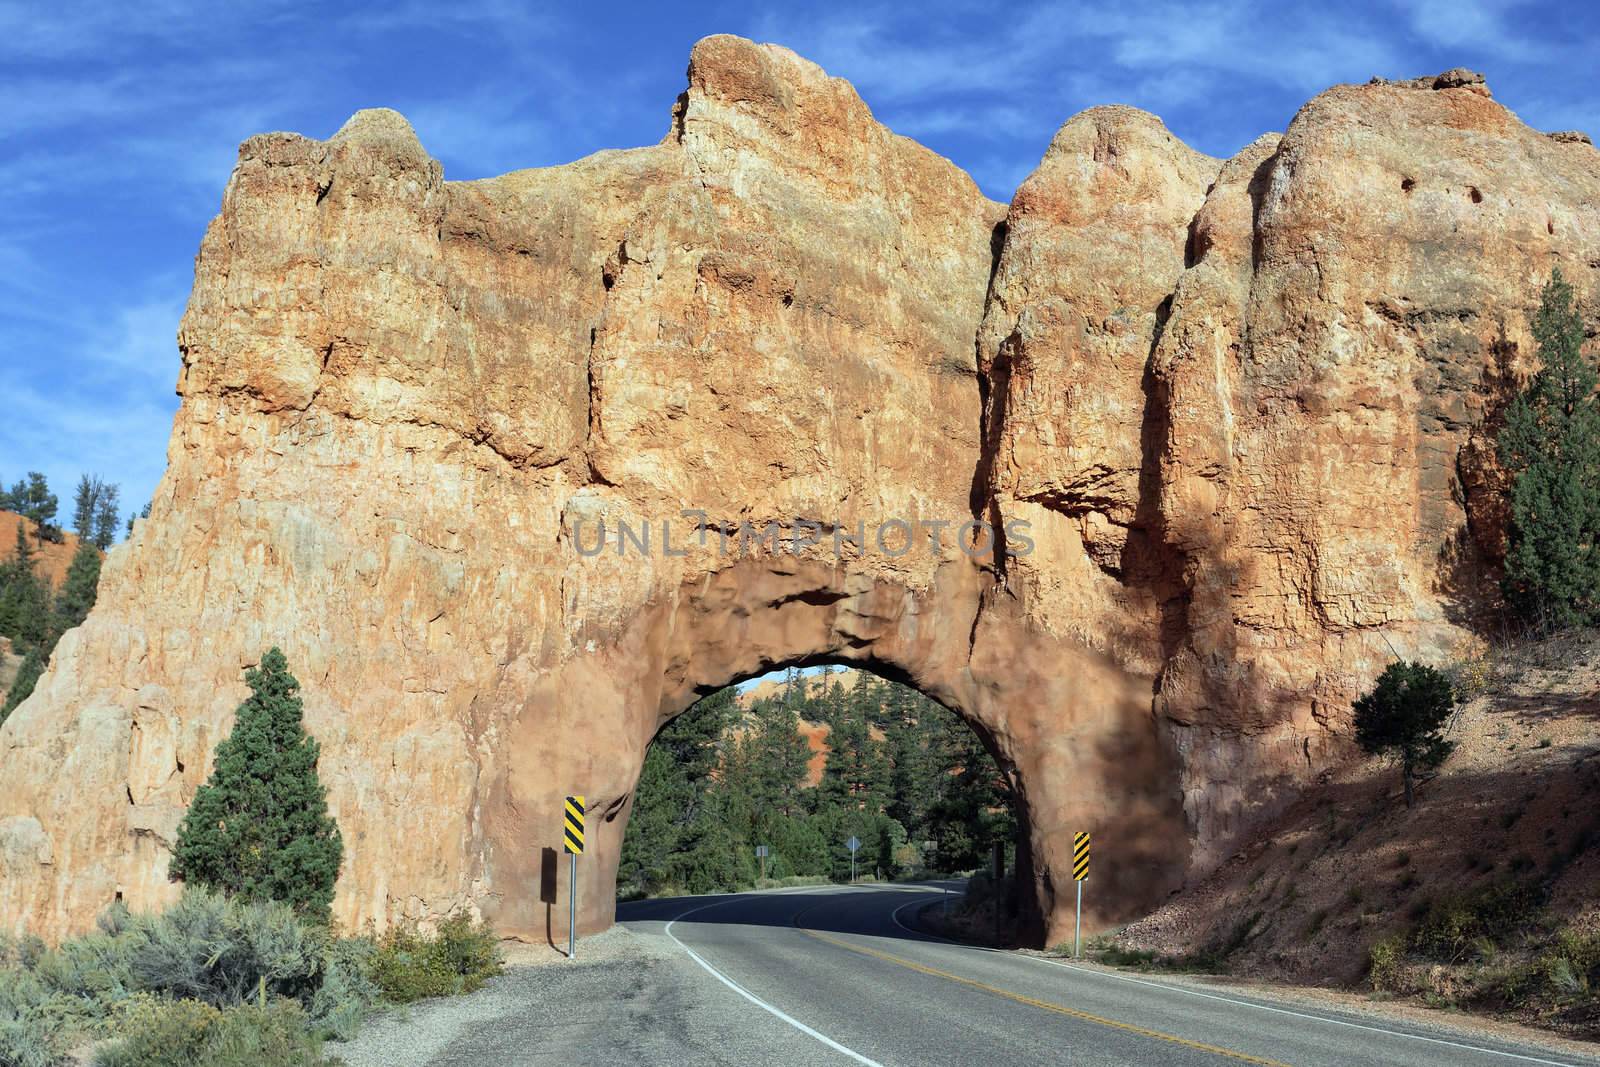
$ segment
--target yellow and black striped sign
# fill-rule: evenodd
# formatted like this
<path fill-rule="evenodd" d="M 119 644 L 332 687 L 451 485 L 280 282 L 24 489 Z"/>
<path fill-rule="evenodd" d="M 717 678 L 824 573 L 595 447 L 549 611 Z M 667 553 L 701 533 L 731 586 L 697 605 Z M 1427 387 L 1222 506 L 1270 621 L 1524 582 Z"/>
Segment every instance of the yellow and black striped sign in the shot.
<path fill-rule="evenodd" d="M 1090 855 L 1090 839 L 1091 835 L 1087 832 L 1076 832 L 1074 839 L 1073 872 L 1074 880 L 1081 881 L 1086 879 L 1088 874 Z"/>
<path fill-rule="evenodd" d="M 585 802 L 584 795 L 566 796 L 565 803 L 564 834 L 564 850 L 571 854 L 582 854 L 584 850 Z"/>

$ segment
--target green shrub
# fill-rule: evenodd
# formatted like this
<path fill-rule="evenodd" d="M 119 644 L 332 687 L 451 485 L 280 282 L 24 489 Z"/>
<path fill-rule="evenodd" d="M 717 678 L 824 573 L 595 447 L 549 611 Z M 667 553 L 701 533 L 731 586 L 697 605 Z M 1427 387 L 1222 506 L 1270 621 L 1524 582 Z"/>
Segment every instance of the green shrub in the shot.
<path fill-rule="evenodd" d="M 224 1011 L 212 1030 L 202 1067 L 296 1067 L 324 1064 L 320 1039 L 311 1032 L 301 1008 L 295 1001 L 278 999 L 265 1005 L 245 1004 Z"/>
<path fill-rule="evenodd" d="M 188 1067 L 199 1064 L 206 1050 L 209 1037 L 221 1013 L 214 1006 L 192 999 L 170 1000 L 145 994 L 128 1000 L 115 1021 L 119 1038 L 96 1052 L 95 1067 Z"/>
<path fill-rule="evenodd" d="M 308 998 L 316 989 L 329 936 L 324 928 L 302 922 L 286 904 L 230 902 L 207 890 L 191 889 L 163 914 L 134 920 L 131 930 L 136 939 L 131 958 L 131 970 L 139 988 L 179 998 L 190 998 L 222 1007 L 256 997 L 264 984 L 267 993 L 297 999 Z"/>
<path fill-rule="evenodd" d="M 372 939 L 363 937 L 332 940 L 323 955 L 321 983 L 309 999 L 308 1012 L 314 1031 L 324 1038 L 347 1040 L 353 1038 L 372 1006 L 383 993 L 370 975 L 377 948 Z"/>
<path fill-rule="evenodd" d="M 1111 966 L 1132 967 L 1147 969 L 1156 962 L 1156 955 L 1153 951 L 1129 949 L 1116 945 L 1107 945 L 1094 951 L 1093 954 L 1097 961 Z M 1071 955 L 1071 946 L 1063 944 L 1056 954 L 1061 955 Z"/>
<path fill-rule="evenodd" d="M 36 1023 L 24 1020 L 0 1020 L 0 1067 L 55 1067 L 65 1061 L 65 1054 L 55 1034 Z"/>
<path fill-rule="evenodd" d="M 1545 992 L 1557 1000 L 1585 997 L 1600 983 L 1600 933 L 1581 934 L 1572 930 L 1564 930 L 1555 938 L 1554 943 L 1539 959 L 1535 965 Z"/>
<path fill-rule="evenodd" d="M 429 997 L 451 995 L 478 989 L 487 978 L 500 974 L 503 967 L 496 939 L 489 928 L 462 914 L 441 923 L 435 936 L 427 937 L 414 929 L 393 928 L 380 942 L 371 960 L 368 974 L 389 1001 L 405 1003 Z"/>
<path fill-rule="evenodd" d="M 52 1067 L 63 1060 L 64 1050 L 57 1025 L 40 1013 L 39 1008 L 48 999 L 48 993 L 40 982 L 28 971 L 13 967 L 0 970 L 0 1067 Z"/>
<path fill-rule="evenodd" d="M 1387 992 L 1397 991 L 1402 984 L 1406 939 L 1404 934 L 1395 934 L 1377 941 L 1369 950 L 1369 981 L 1374 991 Z"/>
<path fill-rule="evenodd" d="M 0 1067 L 44 1067 L 59 1060 L 63 1049 L 88 1038 L 115 1037 L 102 1062 L 161 1066 L 154 1049 L 170 1050 L 171 1062 L 214 1064 L 318 1063 L 316 1041 L 352 1038 L 372 1006 L 383 996 L 399 1001 L 471 991 L 503 967 L 492 930 L 463 916 L 443 922 L 434 938 L 398 931 L 380 945 L 368 937 L 340 938 L 283 904 L 230 901 L 207 890 L 191 888 L 163 914 L 131 916 L 119 907 L 103 915 L 98 932 L 44 951 L 25 938 L 0 943 Z"/>
<path fill-rule="evenodd" d="M 1468 956 L 1475 943 L 1482 939 L 1497 945 L 1508 934 L 1521 928 L 1536 915 L 1542 902 L 1537 888 L 1512 882 L 1502 882 L 1472 892 L 1442 899 L 1434 902 L 1413 935 L 1412 943 L 1415 949 L 1429 958 L 1445 962 L 1458 962 Z"/>
<path fill-rule="evenodd" d="M 310 1033 L 298 1003 L 280 998 L 264 1004 L 240 1004 L 224 1010 L 192 999 L 171 1000 L 142 996 L 131 1001 L 119 1021 L 120 1038 L 97 1051 L 94 1067 L 304 1067 L 323 1064 L 319 1040 Z"/>

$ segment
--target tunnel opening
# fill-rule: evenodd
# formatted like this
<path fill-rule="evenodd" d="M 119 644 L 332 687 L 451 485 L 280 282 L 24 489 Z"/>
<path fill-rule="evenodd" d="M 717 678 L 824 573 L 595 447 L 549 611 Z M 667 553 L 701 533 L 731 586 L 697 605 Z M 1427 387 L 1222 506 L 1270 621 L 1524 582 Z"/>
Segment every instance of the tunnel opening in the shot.
<path fill-rule="evenodd" d="M 981 728 L 923 692 L 892 667 L 823 658 L 748 678 L 709 693 L 660 728 L 646 751 L 639 779 L 622 812 L 627 818 L 617 873 L 617 900 L 857 882 L 964 879 L 972 891 L 953 919 L 991 939 L 1014 944 L 1039 924 L 1023 869 L 1028 867 L 1028 830 L 1015 775 Z"/>
<path fill-rule="evenodd" d="M 1179 884 L 1189 854 L 1175 752 L 1151 706 L 1152 678 L 1129 670 L 1072 635 L 1055 635 L 1036 627 L 982 564 L 958 555 L 935 566 L 917 585 L 864 573 L 859 566 L 784 556 L 745 558 L 693 579 L 634 615 L 621 628 L 593 632 L 588 650 L 537 681 L 500 745 L 507 757 L 487 794 L 484 821 L 489 840 L 488 874 L 496 890 L 484 910 L 503 929 L 555 944 L 567 936 L 567 881 L 553 876 L 562 846 L 557 819 L 564 794 L 584 794 L 591 815 L 574 906 L 580 934 L 602 931 L 615 920 L 619 865 L 635 801 L 653 793 L 644 777 L 648 750 L 676 737 L 665 728 L 706 697 L 775 671 L 841 665 L 911 688 L 958 718 L 996 763 L 1010 791 L 1016 832 L 1006 850 L 1005 872 L 1013 879 L 1005 906 L 1016 911 L 1015 941 L 1033 947 L 1058 944 L 1074 930 L 1073 838 L 1080 831 L 1106 843 L 1083 906 L 1086 932 L 1140 915 Z M 549 732 L 539 710 L 551 703 L 583 708 L 578 729 Z M 743 854 L 738 861 L 747 872 L 758 857 Z"/>

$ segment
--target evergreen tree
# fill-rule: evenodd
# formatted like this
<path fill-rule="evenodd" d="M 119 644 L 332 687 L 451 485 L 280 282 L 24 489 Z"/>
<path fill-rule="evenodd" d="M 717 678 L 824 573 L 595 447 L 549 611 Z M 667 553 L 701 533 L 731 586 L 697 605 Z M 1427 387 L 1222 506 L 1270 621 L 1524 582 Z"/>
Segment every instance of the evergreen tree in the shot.
<path fill-rule="evenodd" d="M 89 541 L 92 537 L 95 512 L 101 489 L 101 484 L 98 478 L 86 474 L 81 476 L 74 495 L 73 528 L 80 541 Z"/>
<path fill-rule="evenodd" d="M 818 808 L 831 807 L 863 811 L 873 815 L 881 814 L 891 801 L 892 766 L 886 742 L 874 735 L 874 722 L 882 720 L 886 694 L 891 686 L 875 676 L 861 676 L 834 713 L 827 741 L 829 751 L 817 797 Z"/>
<path fill-rule="evenodd" d="M 1509 603 L 1524 616 L 1545 625 L 1564 626 L 1600 621 L 1600 404 L 1596 398 L 1597 371 L 1581 354 L 1585 328 L 1574 306 L 1572 288 L 1556 270 L 1543 290 L 1533 329 L 1542 368 L 1511 405 L 1497 443 L 1499 459 L 1513 479 L 1510 496 L 1511 516 L 1504 588 Z"/>
<path fill-rule="evenodd" d="M 0 723 L 4 722 L 20 703 L 31 694 L 43 672 L 47 657 L 36 647 L 28 651 L 19 667 L 18 673 L 8 691 L 3 705 L 0 705 Z"/>
<path fill-rule="evenodd" d="M 48 530 L 54 529 L 53 523 L 56 515 L 58 504 L 56 496 L 49 491 L 45 476 L 41 472 L 30 471 L 25 479 L 14 484 L 9 494 L 11 509 L 31 520 L 40 528 L 40 536 L 49 539 Z"/>
<path fill-rule="evenodd" d="M 119 486 L 102 482 L 98 476 L 82 475 L 74 494 L 73 527 L 80 541 L 91 541 L 104 552 L 114 540 L 114 532 L 117 521 Z"/>
<path fill-rule="evenodd" d="M 786 703 L 762 700 L 756 702 L 752 710 L 753 725 L 747 739 L 751 771 L 749 789 L 751 796 L 765 807 L 785 816 L 799 815 L 804 809 L 803 792 L 806 788 L 811 751 L 800 729 L 799 715 Z"/>
<path fill-rule="evenodd" d="M 731 688 L 701 702 L 661 731 L 646 755 L 623 848 L 618 884 L 631 891 L 728 891 L 748 885 L 757 875 L 756 845 L 769 846 L 768 876 L 823 875 L 843 882 L 850 874 L 849 836 L 859 837 L 858 872 L 864 876 L 902 873 L 915 867 L 918 855 L 907 843 L 936 840 L 935 855 L 949 871 L 985 864 L 992 841 L 1012 837 L 1015 828 L 1008 785 L 976 735 L 948 711 L 909 688 L 862 675 L 848 694 L 835 678 L 821 678 L 802 701 L 802 679 L 791 675 L 775 698 L 758 701 L 741 715 Z M 810 751 L 798 729 L 802 706 L 807 718 L 830 723 L 829 752 L 822 787 L 806 788 Z"/>
<path fill-rule="evenodd" d="M 99 553 L 90 543 L 80 541 L 60 591 L 52 600 L 45 582 L 34 574 L 24 531 L 19 525 L 18 554 L 8 566 L 0 588 L 0 629 L 27 650 L 24 662 L 6 695 L 0 721 L 31 694 L 61 635 L 83 622 L 95 601 L 101 561 Z"/>
<path fill-rule="evenodd" d="M 101 494 L 97 502 L 94 518 L 94 544 L 102 551 L 108 550 L 115 541 L 119 515 L 119 487 L 113 484 L 103 486 Z"/>
<path fill-rule="evenodd" d="M 52 651 L 55 639 L 83 622 L 95 603 L 101 567 L 101 555 L 91 542 L 80 541 L 54 603 Z"/>
<path fill-rule="evenodd" d="M 1451 685 L 1443 673 L 1425 664 L 1398 661 L 1385 668 L 1374 689 L 1354 703 L 1357 742 L 1367 753 L 1394 756 L 1401 766 L 1405 803 L 1408 808 L 1413 805 L 1413 787 L 1417 773 L 1438 768 L 1455 746 L 1443 737 L 1443 730 L 1457 701 Z"/>
<path fill-rule="evenodd" d="M 994 841 L 1010 840 L 1017 832 L 1011 790 L 979 737 L 963 724 L 946 732 L 940 756 L 944 768 L 939 798 L 933 803 L 927 822 L 928 837 L 935 842 L 935 866 L 951 872 L 984 866 Z"/>
<path fill-rule="evenodd" d="M 0 634 L 10 638 L 19 651 L 25 652 L 45 644 L 50 637 L 50 591 L 47 582 L 34 570 L 34 553 L 26 531 L 26 523 L 18 521 L 14 554 L 0 568 Z"/>
<path fill-rule="evenodd" d="M 14 648 L 24 654 L 24 659 L 0 707 L 0 722 L 4 721 L 16 707 L 32 693 L 53 645 L 50 594 L 47 582 L 35 573 L 33 566 L 33 552 L 28 540 L 25 523 L 19 519 L 15 553 L 0 568 L 0 632 L 11 639 Z"/>
<path fill-rule="evenodd" d="M 929 822 L 934 806 L 943 794 L 950 764 L 946 754 L 950 731 L 967 729 L 951 713 L 922 695 L 906 689 L 909 697 L 886 727 L 892 762 L 890 797 L 886 812 L 904 825 L 911 840 L 921 847 L 930 839 Z"/>
<path fill-rule="evenodd" d="M 317 918 L 326 918 L 342 859 L 342 839 L 326 808 L 326 791 L 316 773 L 320 746 L 304 731 L 298 681 L 289 673 L 285 657 L 275 646 L 245 676 L 253 694 L 240 705 L 232 732 L 218 747 L 209 781 L 199 789 L 181 824 L 171 866 L 174 877 L 254 900 L 278 900 Z"/>
<path fill-rule="evenodd" d="M 697 826 L 707 817 L 706 803 L 720 759 L 721 737 L 735 716 L 734 690 L 730 687 L 706 697 L 663 727 L 647 750 L 623 844 L 618 873 L 619 885 L 636 892 L 650 892 L 664 885 L 685 885 L 688 879 L 682 857 Z"/>
<path fill-rule="evenodd" d="M 131 536 L 136 518 L 148 518 L 151 510 L 151 505 L 148 501 L 137 514 L 131 514 L 127 517 L 126 522 L 125 531 L 127 536 Z"/>

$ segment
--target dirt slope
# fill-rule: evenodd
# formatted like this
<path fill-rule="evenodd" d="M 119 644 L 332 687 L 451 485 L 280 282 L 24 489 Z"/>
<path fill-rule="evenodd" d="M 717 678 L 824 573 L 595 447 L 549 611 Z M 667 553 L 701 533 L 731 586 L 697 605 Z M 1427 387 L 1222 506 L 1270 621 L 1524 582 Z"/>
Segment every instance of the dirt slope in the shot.
<path fill-rule="evenodd" d="M 48 579 L 53 587 L 59 588 L 78 546 L 78 536 L 69 530 L 61 530 L 61 542 L 41 541 L 38 536 L 38 527 L 33 521 L 11 511 L 0 509 L 0 558 L 9 558 L 15 553 L 17 524 L 22 524 L 34 553 L 36 573 Z"/>
<path fill-rule="evenodd" d="M 1593 990 L 1583 974 L 1559 969 L 1557 943 L 1600 946 L 1600 685 L 1600 636 L 1586 635 L 1477 656 L 1458 668 L 1485 688 L 1462 708 L 1451 733 L 1459 748 L 1438 776 L 1420 788 L 1416 807 L 1404 809 L 1396 768 L 1372 759 L 1334 773 L 1207 880 L 1178 892 L 1161 910 L 1121 930 L 1111 940 L 1123 950 L 1184 958 L 1235 974 L 1312 985 L 1337 985 L 1410 993 L 1441 1006 L 1489 1008 L 1600 1035 Z M 1478 912 L 1487 920 L 1481 929 L 1462 927 L 1461 946 L 1441 956 L 1418 951 L 1416 941 Z M 1384 941 L 1398 953 L 1393 966 L 1372 974 L 1371 953 Z M 1098 843 L 1101 862 L 1114 862 L 1115 842 Z"/>

